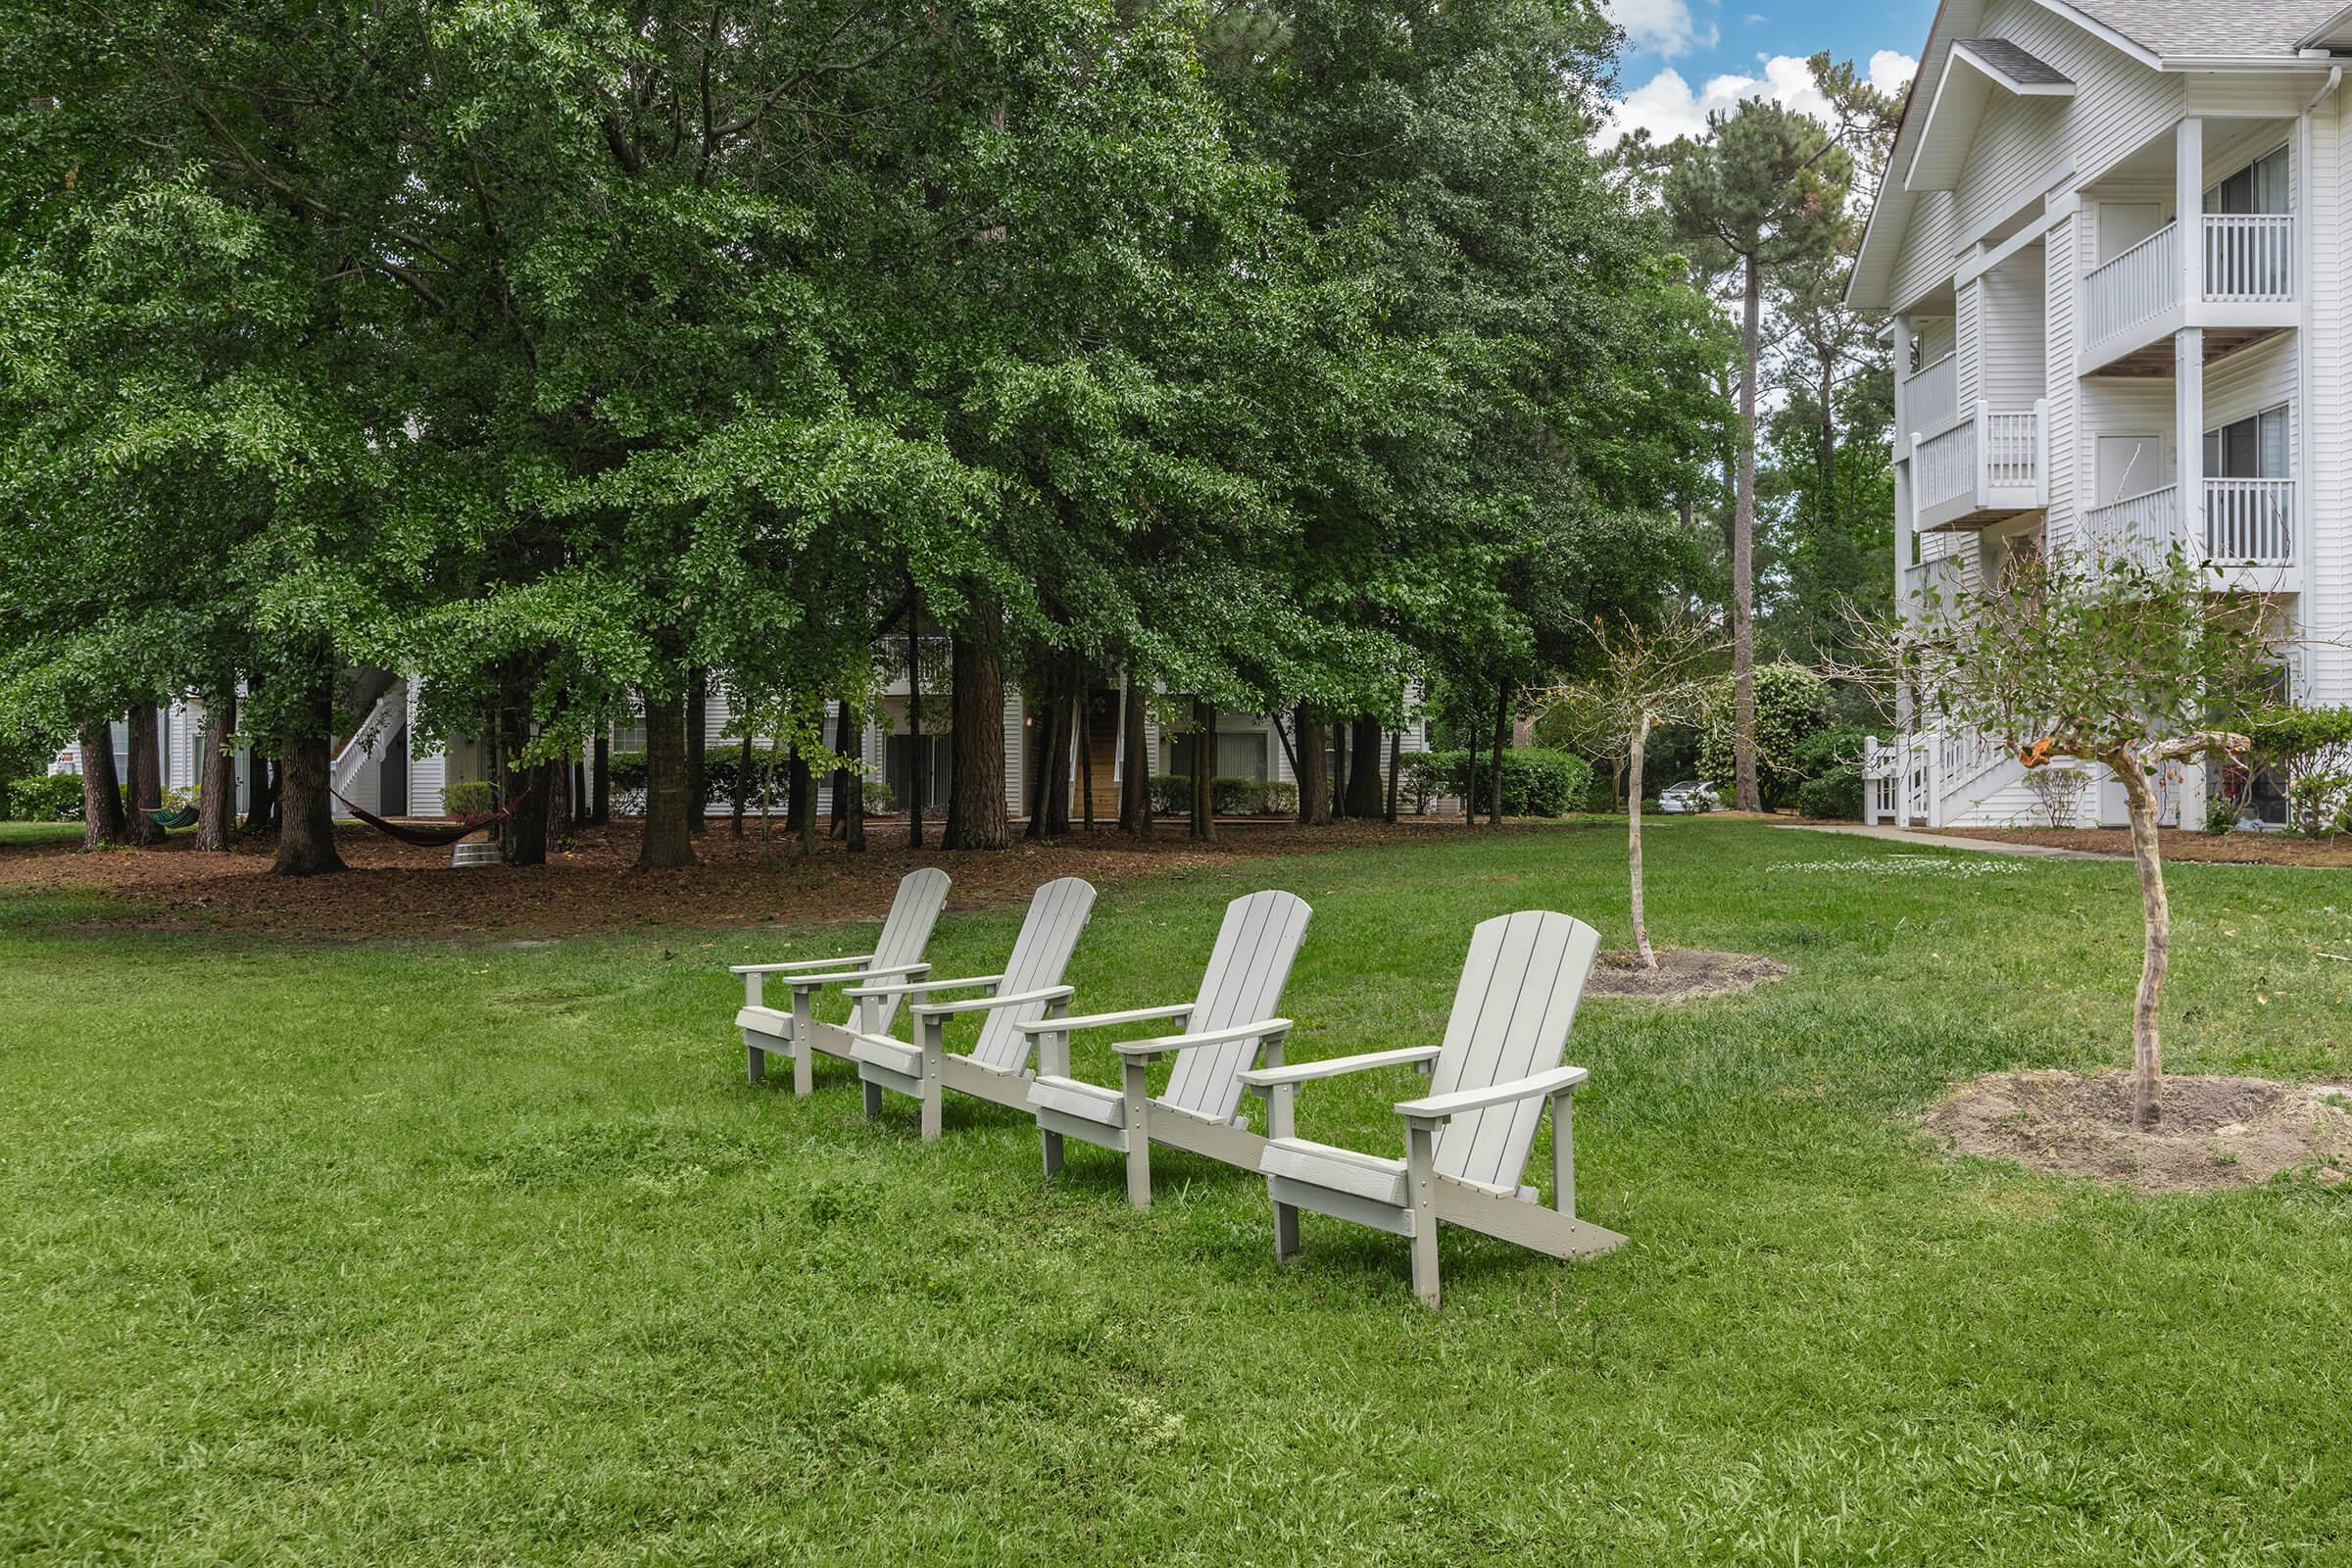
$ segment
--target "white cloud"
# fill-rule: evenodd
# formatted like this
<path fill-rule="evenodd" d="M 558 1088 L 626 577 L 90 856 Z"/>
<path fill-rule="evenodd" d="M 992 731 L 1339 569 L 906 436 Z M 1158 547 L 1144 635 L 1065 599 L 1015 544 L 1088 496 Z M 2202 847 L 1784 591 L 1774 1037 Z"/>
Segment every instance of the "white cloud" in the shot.
<path fill-rule="evenodd" d="M 1696 89 L 1676 70 L 1667 66 L 1617 103 L 1600 138 L 1605 144 L 1634 129 L 1646 129 L 1661 143 L 1680 135 L 1703 133 L 1709 114 L 1731 112 L 1740 102 L 1762 97 L 1816 116 L 1827 116 L 1828 104 L 1813 82 L 1807 62 L 1798 56 L 1781 55 L 1760 59 L 1760 74 L 1724 74 L 1708 78 Z M 1867 72 L 1872 84 L 1886 91 L 1898 91 L 1916 70 L 1916 61 L 1893 50 L 1880 50 L 1871 57 Z"/>
<path fill-rule="evenodd" d="M 1697 49 L 1713 48 L 1720 39 L 1720 29 L 1711 22 L 1702 28 L 1693 18 L 1687 0 L 1603 0 L 1604 9 L 1612 21 L 1626 33 L 1629 52 L 1652 52 L 1670 58 Z"/>

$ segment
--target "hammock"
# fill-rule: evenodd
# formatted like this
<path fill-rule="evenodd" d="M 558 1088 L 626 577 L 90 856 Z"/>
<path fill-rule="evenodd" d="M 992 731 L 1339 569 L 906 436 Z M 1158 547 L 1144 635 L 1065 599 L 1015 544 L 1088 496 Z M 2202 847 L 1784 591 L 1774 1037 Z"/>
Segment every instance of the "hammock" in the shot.
<path fill-rule="evenodd" d="M 421 848 L 445 847 L 508 819 L 534 792 L 528 789 L 498 809 L 464 818 L 452 823 L 422 826 L 393 822 L 358 807 L 340 794 L 329 790 L 331 794 L 349 809 L 354 817 L 373 829 L 401 842 Z"/>
<path fill-rule="evenodd" d="M 199 819 L 199 812 L 193 808 L 184 807 L 171 809 L 147 808 L 146 813 L 157 826 L 167 829 L 180 829 L 195 825 Z"/>

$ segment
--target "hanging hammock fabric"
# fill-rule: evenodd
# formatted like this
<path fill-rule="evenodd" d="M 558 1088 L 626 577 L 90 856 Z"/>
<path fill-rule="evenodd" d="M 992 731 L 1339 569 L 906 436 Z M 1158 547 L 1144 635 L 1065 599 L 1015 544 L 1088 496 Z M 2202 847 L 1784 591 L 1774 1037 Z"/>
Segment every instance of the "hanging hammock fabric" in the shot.
<path fill-rule="evenodd" d="M 393 822 L 358 807 L 340 794 L 329 790 L 359 821 L 393 839 L 420 848 L 446 847 L 489 827 L 495 826 L 507 820 L 534 792 L 527 790 L 498 809 L 465 818 L 453 823 L 424 826 Z"/>
<path fill-rule="evenodd" d="M 180 829 L 195 825 L 200 815 L 194 808 L 182 807 L 169 809 L 147 808 L 146 813 L 157 826 L 167 829 Z"/>

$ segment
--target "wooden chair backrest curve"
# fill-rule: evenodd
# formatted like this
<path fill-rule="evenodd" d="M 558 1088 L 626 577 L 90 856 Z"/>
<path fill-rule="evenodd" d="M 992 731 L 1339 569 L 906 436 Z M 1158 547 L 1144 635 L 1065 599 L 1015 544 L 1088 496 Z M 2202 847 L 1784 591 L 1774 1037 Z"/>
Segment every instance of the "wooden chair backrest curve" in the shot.
<path fill-rule="evenodd" d="M 1311 917 L 1310 906 L 1292 893 L 1267 889 L 1229 903 L 1186 1030 L 1202 1032 L 1253 1021 L 1276 1013 L 1290 972 Z M 1251 1067 L 1258 1043 L 1253 1037 L 1179 1054 L 1163 1098 L 1168 1102 L 1222 1121 L 1236 1113 L 1243 1090 L 1238 1074 Z"/>
<path fill-rule="evenodd" d="M 1430 1088 L 1433 1096 L 1521 1079 L 1559 1065 L 1599 938 L 1593 928 L 1560 912 L 1523 911 L 1487 920 L 1476 927 Z M 1435 1152 L 1437 1172 L 1494 1187 L 1517 1188 L 1545 1103 L 1540 1098 L 1457 1115 L 1440 1132 Z"/>
<path fill-rule="evenodd" d="M 873 964 L 879 967 L 919 961 L 951 889 L 948 873 L 937 867 L 922 867 L 903 877 L 875 943 Z M 879 1033 L 888 1033 L 902 998 L 894 995 L 880 999 Z M 896 983 L 912 977 L 902 975 L 886 975 L 883 983 Z"/>
<path fill-rule="evenodd" d="M 1089 921 L 1097 890 L 1084 880 L 1072 877 L 1052 881 L 1036 891 L 1008 960 L 999 994 L 1010 995 L 1059 984 L 1077 939 Z M 1006 1071 L 1020 1067 L 1027 1059 L 1032 1041 L 1014 1025 L 1043 1017 L 1047 1005 L 1042 1002 L 990 1010 L 971 1057 L 985 1065 Z"/>

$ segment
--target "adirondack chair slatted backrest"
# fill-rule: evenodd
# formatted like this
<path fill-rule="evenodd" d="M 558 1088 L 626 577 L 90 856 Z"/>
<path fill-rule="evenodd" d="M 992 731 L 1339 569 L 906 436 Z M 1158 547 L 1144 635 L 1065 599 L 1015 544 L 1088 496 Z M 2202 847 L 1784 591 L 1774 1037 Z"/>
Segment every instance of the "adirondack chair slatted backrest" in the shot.
<path fill-rule="evenodd" d="M 1185 1027 L 1188 1032 L 1203 1032 L 1261 1019 L 1275 1012 L 1311 915 L 1311 908 L 1294 894 L 1269 889 L 1232 901 L 1228 906 L 1195 1005 Z M 1163 1098 L 1169 1103 L 1223 1121 L 1235 1115 L 1244 1089 L 1238 1075 L 1251 1066 L 1257 1042 L 1245 1039 L 1179 1054 Z"/>
<path fill-rule="evenodd" d="M 936 867 L 923 867 L 903 877 L 875 944 L 873 965 L 880 967 L 919 961 L 948 896 L 950 885 L 948 873 Z M 902 999 L 897 994 L 881 999 L 879 1032 L 887 1034 Z M 911 978 L 901 973 L 883 976 L 884 983 L 896 983 Z"/>
<path fill-rule="evenodd" d="M 1059 984 L 1073 948 L 1090 917 L 1097 890 L 1080 878 L 1062 878 L 1047 884 L 1036 891 L 1006 965 L 999 994 L 1011 995 Z M 970 1056 L 985 1065 L 1003 1070 L 1014 1070 L 1025 1061 L 1032 1043 L 1014 1025 L 1043 1017 L 1047 1004 L 1040 1002 L 987 1011 L 985 1026 Z"/>
<path fill-rule="evenodd" d="M 1556 911 L 1523 911 L 1483 921 L 1476 927 L 1429 1093 L 1440 1095 L 1520 1079 L 1558 1066 L 1599 941 L 1591 926 Z M 1435 1154 L 1438 1173 L 1494 1187 L 1517 1188 L 1545 1103 L 1539 1098 L 1458 1115 L 1440 1132 Z"/>

